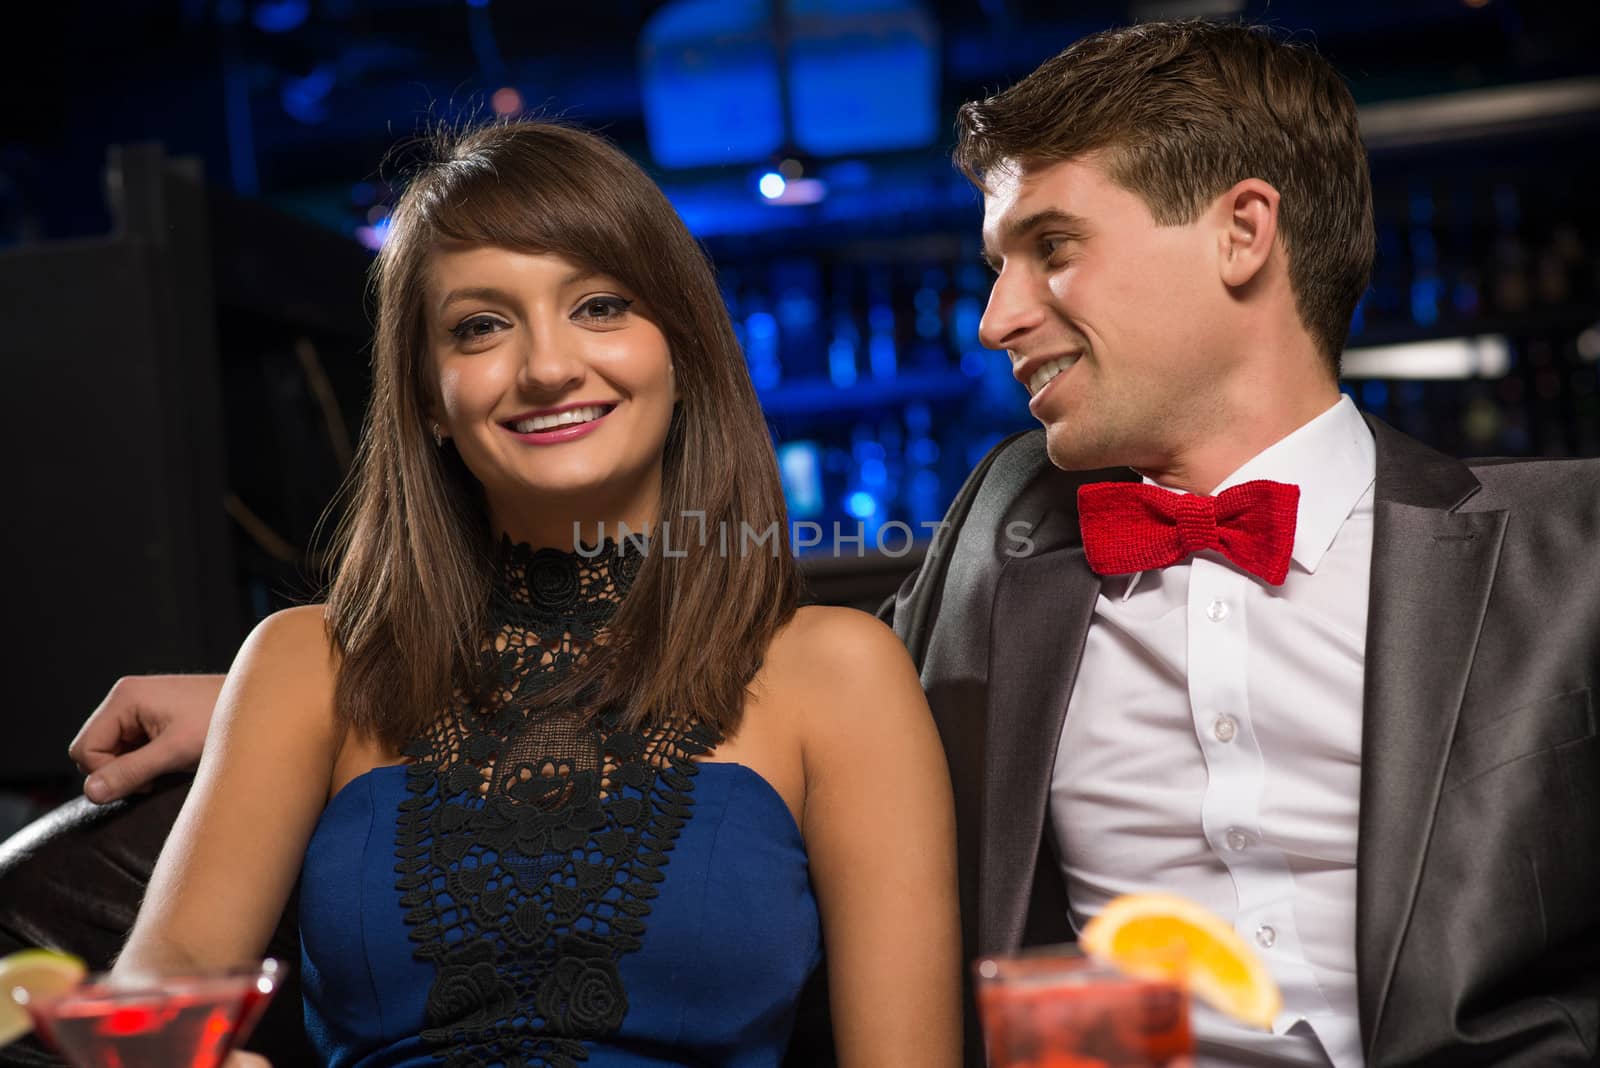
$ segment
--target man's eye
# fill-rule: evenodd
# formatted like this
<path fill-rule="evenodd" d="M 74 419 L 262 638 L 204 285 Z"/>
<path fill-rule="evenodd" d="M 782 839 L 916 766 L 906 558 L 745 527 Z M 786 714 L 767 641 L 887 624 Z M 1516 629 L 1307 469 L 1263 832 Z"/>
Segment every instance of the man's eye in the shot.
<path fill-rule="evenodd" d="M 623 317 L 633 302 L 624 298 L 613 296 L 588 298 L 580 305 L 576 317 L 596 321 L 614 321 Z"/>
<path fill-rule="evenodd" d="M 459 341 L 466 341 L 485 337 L 501 328 L 502 324 L 497 320 L 487 316 L 477 316 L 466 319 L 451 329 L 450 333 Z"/>
<path fill-rule="evenodd" d="M 1054 264 L 1064 262 L 1067 258 L 1074 239 L 1066 236 L 1048 236 L 1040 239 L 1040 248 L 1041 258 L 1050 263 Z"/>

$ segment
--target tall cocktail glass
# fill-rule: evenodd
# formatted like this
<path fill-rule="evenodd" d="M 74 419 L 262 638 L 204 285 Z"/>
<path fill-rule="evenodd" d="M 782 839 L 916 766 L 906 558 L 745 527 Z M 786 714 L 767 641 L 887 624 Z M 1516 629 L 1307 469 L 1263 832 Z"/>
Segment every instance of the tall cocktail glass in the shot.
<path fill-rule="evenodd" d="M 1132 975 L 1090 958 L 1071 945 L 1031 950 L 1016 955 L 981 958 L 974 965 L 977 998 L 991 1068 L 1187 1068 L 1194 1063 L 1188 993 L 1176 975 L 1179 969 L 1154 961 L 1149 974 Z"/>

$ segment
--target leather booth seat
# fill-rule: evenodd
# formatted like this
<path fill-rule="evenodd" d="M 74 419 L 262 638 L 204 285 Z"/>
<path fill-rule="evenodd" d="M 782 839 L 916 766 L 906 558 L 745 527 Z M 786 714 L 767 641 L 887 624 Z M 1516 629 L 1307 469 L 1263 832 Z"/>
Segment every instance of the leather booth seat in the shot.
<path fill-rule="evenodd" d="M 110 967 L 131 927 L 156 860 L 189 790 L 189 776 L 171 776 L 159 781 L 147 795 L 99 807 L 80 797 L 61 806 L 0 844 L 0 956 L 21 948 L 49 947 L 82 957 L 92 971 Z M 286 984 L 271 1004 L 246 1047 L 267 1057 L 276 1068 L 296 1068 L 318 1064 L 306 1040 L 296 968 L 291 966 Z M 0 1049 L 0 1066 L 59 1066 L 61 1062 L 30 1037 Z M 266 953 L 296 965 L 300 956 L 295 903 L 292 899 Z"/>

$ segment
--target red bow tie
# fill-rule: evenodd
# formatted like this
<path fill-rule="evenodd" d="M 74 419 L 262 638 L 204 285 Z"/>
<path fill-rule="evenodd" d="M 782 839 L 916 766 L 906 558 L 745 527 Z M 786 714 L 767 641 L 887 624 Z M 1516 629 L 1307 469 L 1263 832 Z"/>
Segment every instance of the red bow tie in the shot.
<path fill-rule="evenodd" d="M 1261 479 L 1237 485 L 1214 497 L 1177 493 L 1143 483 L 1111 482 L 1082 485 L 1078 492 L 1080 525 L 1088 565 L 1099 575 L 1126 574 L 1170 566 L 1201 550 L 1215 550 L 1246 571 L 1277 587 L 1285 581 L 1292 552 L 1300 487 Z"/>

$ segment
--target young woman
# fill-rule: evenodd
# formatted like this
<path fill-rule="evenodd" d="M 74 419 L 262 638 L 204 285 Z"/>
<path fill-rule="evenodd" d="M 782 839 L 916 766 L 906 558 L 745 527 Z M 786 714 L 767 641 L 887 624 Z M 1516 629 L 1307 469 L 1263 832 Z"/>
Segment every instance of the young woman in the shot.
<path fill-rule="evenodd" d="M 378 304 L 372 398 L 328 602 L 277 613 L 254 630 L 228 674 L 193 790 L 159 863 L 118 969 L 140 971 L 220 965 L 259 955 L 298 877 L 308 1029 L 333 1065 L 773 1065 L 783 1056 L 798 992 L 825 945 L 836 1043 L 841 1065 L 957 1065 L 960 1056 L 959 960 L 952 809 L 945 763 L 913 665 L 893 633 L 862 612 L 796 607 L 797 583 L 768 434 L 707 261 L 659 191 L 629 159 L 592 135 L 554 125 L 518 122 L 444 138 L 401 197 L 374 273 Z"/>

